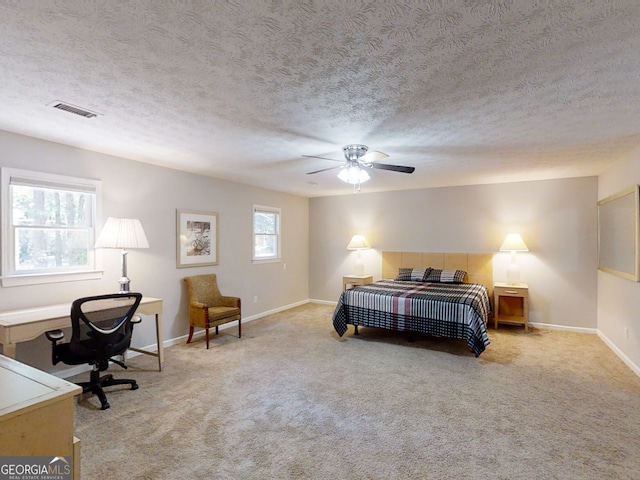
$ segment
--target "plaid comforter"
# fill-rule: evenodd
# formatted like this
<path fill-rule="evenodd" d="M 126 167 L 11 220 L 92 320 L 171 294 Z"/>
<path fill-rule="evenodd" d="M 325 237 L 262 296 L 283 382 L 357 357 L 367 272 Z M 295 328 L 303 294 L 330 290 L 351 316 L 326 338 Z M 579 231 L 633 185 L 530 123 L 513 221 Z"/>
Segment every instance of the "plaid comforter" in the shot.
<path fill-rule="evenodd" d="M 489 296 L 486 287 L 478 284 L 463 283 L 459 284 L 432 283 L 383 280 L 344 291 L 341 295 L 333 316 L 333 326 L 341 337 L 347 330 L 347 324 L 403 331 L 420 332 L 440 336 L 464 339 L 477 357 L 481 354 L 490 343 L 486 329 L 490 308 Z"/>

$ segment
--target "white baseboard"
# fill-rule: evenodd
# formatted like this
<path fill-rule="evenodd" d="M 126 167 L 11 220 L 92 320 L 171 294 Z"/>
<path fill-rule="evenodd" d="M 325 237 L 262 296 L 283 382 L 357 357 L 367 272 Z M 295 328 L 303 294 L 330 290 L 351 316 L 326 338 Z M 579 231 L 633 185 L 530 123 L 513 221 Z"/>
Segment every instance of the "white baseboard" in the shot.
<path fill-rule="evenodd" d="M 594 328 L 572 327 L 557 325 L 552 325 L 540 323 L 530 323 L 530 325 L 538 328 L 556 330 L 569 331 L 590 334 L 597 334 L 602 341 L 631 369 L 634 373 L 640 377 L 640 367 L 632 362 L 619 348 L 598 329 Z"/>
<path fill-rule="evenodd" d="M 335 306 L 337 305 L 337 301 L 330 301 L 315 299 L 309 299 L 307 303 L 313 303 L 327 305 L 331 305 Z"/>
<path fill-rule="evenodd" d="M 594 328 L 577 327 L 552 324 L 541 323 L 533 322 L 529 322 L 529 325 L 536 328 L 553 330 L 568 331 L 580 333 L 593 334 L 598 334 L 598 329 Z"/>
<path fill-rule="evenodd" d="M 308 299 L 250 316 L 242 318 L 242 323 L 244 324 L 272 314 L 287 310 L 310 302 Z M 61 378 L 66 378 L 80 374 L 91 370 L 91 365 L 79 365 L 50 373 Z M 187 334 L 162 341 L 165 348 L 181 343 L 186 342 L 189 334 Z M 153 343 L 145 346 L 135 346 L 138 348 L 150 351 L 157 351 L 157 343 Z M 229 328 L 237 328 L 236 322 L 231 322 L 219 326 L 219 330 L 223 330 Z M 144 354 L 131 350 L 127 352 L 127 358 L 132 358 Z M 203 337 L 205 333 L 204 329 L 195 332 L 193 338 Z"/>
<path fill-rule="evenodd" d="M 597 334 L 604 343 L 637 375 L 640 377 L 640 367 L 632 362 L 615 344 L 611 341 L 599 330 L 598 330 Z"/>
<path fill-rule="evenodd" d="M 79 365 L 53 372 L 49 372 L 49 374 L 56 376 L 60 378 L 67 378 L 73 376 L 78 375 L 91 370 L 92 368 L 90 365 L 86 364 L 84 365 Z"/>
<path fill-rule="evenodd" d="M 530 322 L 531 327 L 554 330 L 569 331 L 588 334 L 597 334 L 603 341 L 636 375 L 640 376 L 640 367 L 636 365 L 612 342 L 599 330 L 595 328 L 573 327 L 560 325 Z M 309 303 L 314 303 L 326 305 L 337 305 L 336 301 L 330 301 L 314 299 L 308 299 L 250 316 L 242 319 L 242 323 L 246 323 L 276 313 Z M 59 377 L 65 378 L 79 374 L 91 370 L 90 365 L 80 365 L 58 371 L 52 374 Z M 175 345 L 179 343 L 186 342 L 188 335 L 187 334 L 167 340 L 163 342 L 165 348 Z M 157 342 L 143 347 L 138 347 L 146 350 L 157 351 Z M 235 321 L 230 323 L 221 325 L 218 329 L 236 328 Z M 142 354 L 138 352 L 130 351 L 127 355 L 129 359 Z M 204 336 L 204 330 L 200 330 L 194 334 L 194 338 Z"/>
<path fill-rule="evenodd" d="M 308 303 L 309 303 L 308 299 L 298 302 L 250 316 L 242 318 L 242 324 L 244 324 L 272 314 L 287 310 Z M 188 334 L 186 334 L 163 342 L 165 348 L 180 343 L 184 342 L 188 339 Z M 220 330 L 231 328 L 237 328 L 235 322 L 232 322 L 218 326 Z M 194 338 L 203 337 L 205 333 L 204 329 L 194 333 Z M 140 348 L 152 350 L 152 351 L 157 350 L 157 343 L 149 346 Z M 131 357 L 136 356 L 132 354 L 138 355 L 141 353 L 135 352 L 131 352 Z"/>

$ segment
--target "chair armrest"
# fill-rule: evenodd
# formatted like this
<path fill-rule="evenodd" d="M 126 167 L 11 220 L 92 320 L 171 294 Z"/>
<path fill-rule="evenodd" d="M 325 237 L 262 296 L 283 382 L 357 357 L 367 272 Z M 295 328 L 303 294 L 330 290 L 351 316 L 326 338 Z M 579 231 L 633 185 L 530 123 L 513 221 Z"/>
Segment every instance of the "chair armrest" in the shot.
<path fill-rule="evenodd" d="M 54 330 L 45 332 L 46 337 L 52 342 L 55 343 L 58 341 L 62 340 L 64 337 L 64 333 L 63 331 L 58 329 L 59 330 Z"/>
<path fill-rule="evenodd" d="M 198 302 L 191 302 L 190 304 L 190 308 L 191 307 L 199 309 L 203 309 L 208 308 L 208 305 L 204 303 Z"/>
<path fill-rule="evenodd" d="M 142 319 L 139 315 L 134 315 L 131 320 L 132 325 L 133 324 L 136 324 L 141 323 Z"/>
<path fill-rule="evenodd" d="M 235 307 L 240 308 L 240 299 L 239 297 L 231 296 L 222 296 L 221 299 L 222 306 L 229 307 Z"/>

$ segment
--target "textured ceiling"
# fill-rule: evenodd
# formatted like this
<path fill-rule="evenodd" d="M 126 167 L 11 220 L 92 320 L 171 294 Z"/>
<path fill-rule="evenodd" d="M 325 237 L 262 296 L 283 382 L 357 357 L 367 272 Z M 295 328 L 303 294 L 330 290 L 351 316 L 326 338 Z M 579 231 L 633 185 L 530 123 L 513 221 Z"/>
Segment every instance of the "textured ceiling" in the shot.
<path fill-rule="evenodd" d="M 379 2 L 317 1 L 169 1 L 0 0 L 0 129 L 15 132 L 132 159 L 311 197 L 352 192 L 351 187 L 335 178 L 336 170 L 306 176 L 308 172 L 335 165 L 328 161 L 301 157 L 312 154 L 340 159 L 342 145 L 361 142 L 390 155 L 384 162 L 416 167 L 412 175 L 373 169 L 363 192 L 596 175 L 640 143 L 640 1 L 572 0 L 561 1 L 495 0 Z M 46 106 L 58 99 L 102 114 L 89 120 Z"/>

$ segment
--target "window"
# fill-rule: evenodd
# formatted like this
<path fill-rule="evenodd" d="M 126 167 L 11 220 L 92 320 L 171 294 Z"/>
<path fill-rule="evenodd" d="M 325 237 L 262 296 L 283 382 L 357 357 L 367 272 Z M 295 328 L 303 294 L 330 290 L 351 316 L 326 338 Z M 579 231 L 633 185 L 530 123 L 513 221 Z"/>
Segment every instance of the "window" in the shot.
<path fill-rule="evenodd" d="M 1 181 L 2 197 L 2 286 L 9 286 L 91 278 L 97 278 L 94 259 L 94 249 L 97 205 L 100 189 L 99 181 L 7 168 L 3 168 Z"/>
<path fill-rule="evenodd" d="M 276 261 L 280 260 L 281 255 L 280 250 L 280 222 L 281 210 L 278 208 L 254 205 L 253 210 L 253 258 L 254 262 L 262 262 Z"/>

